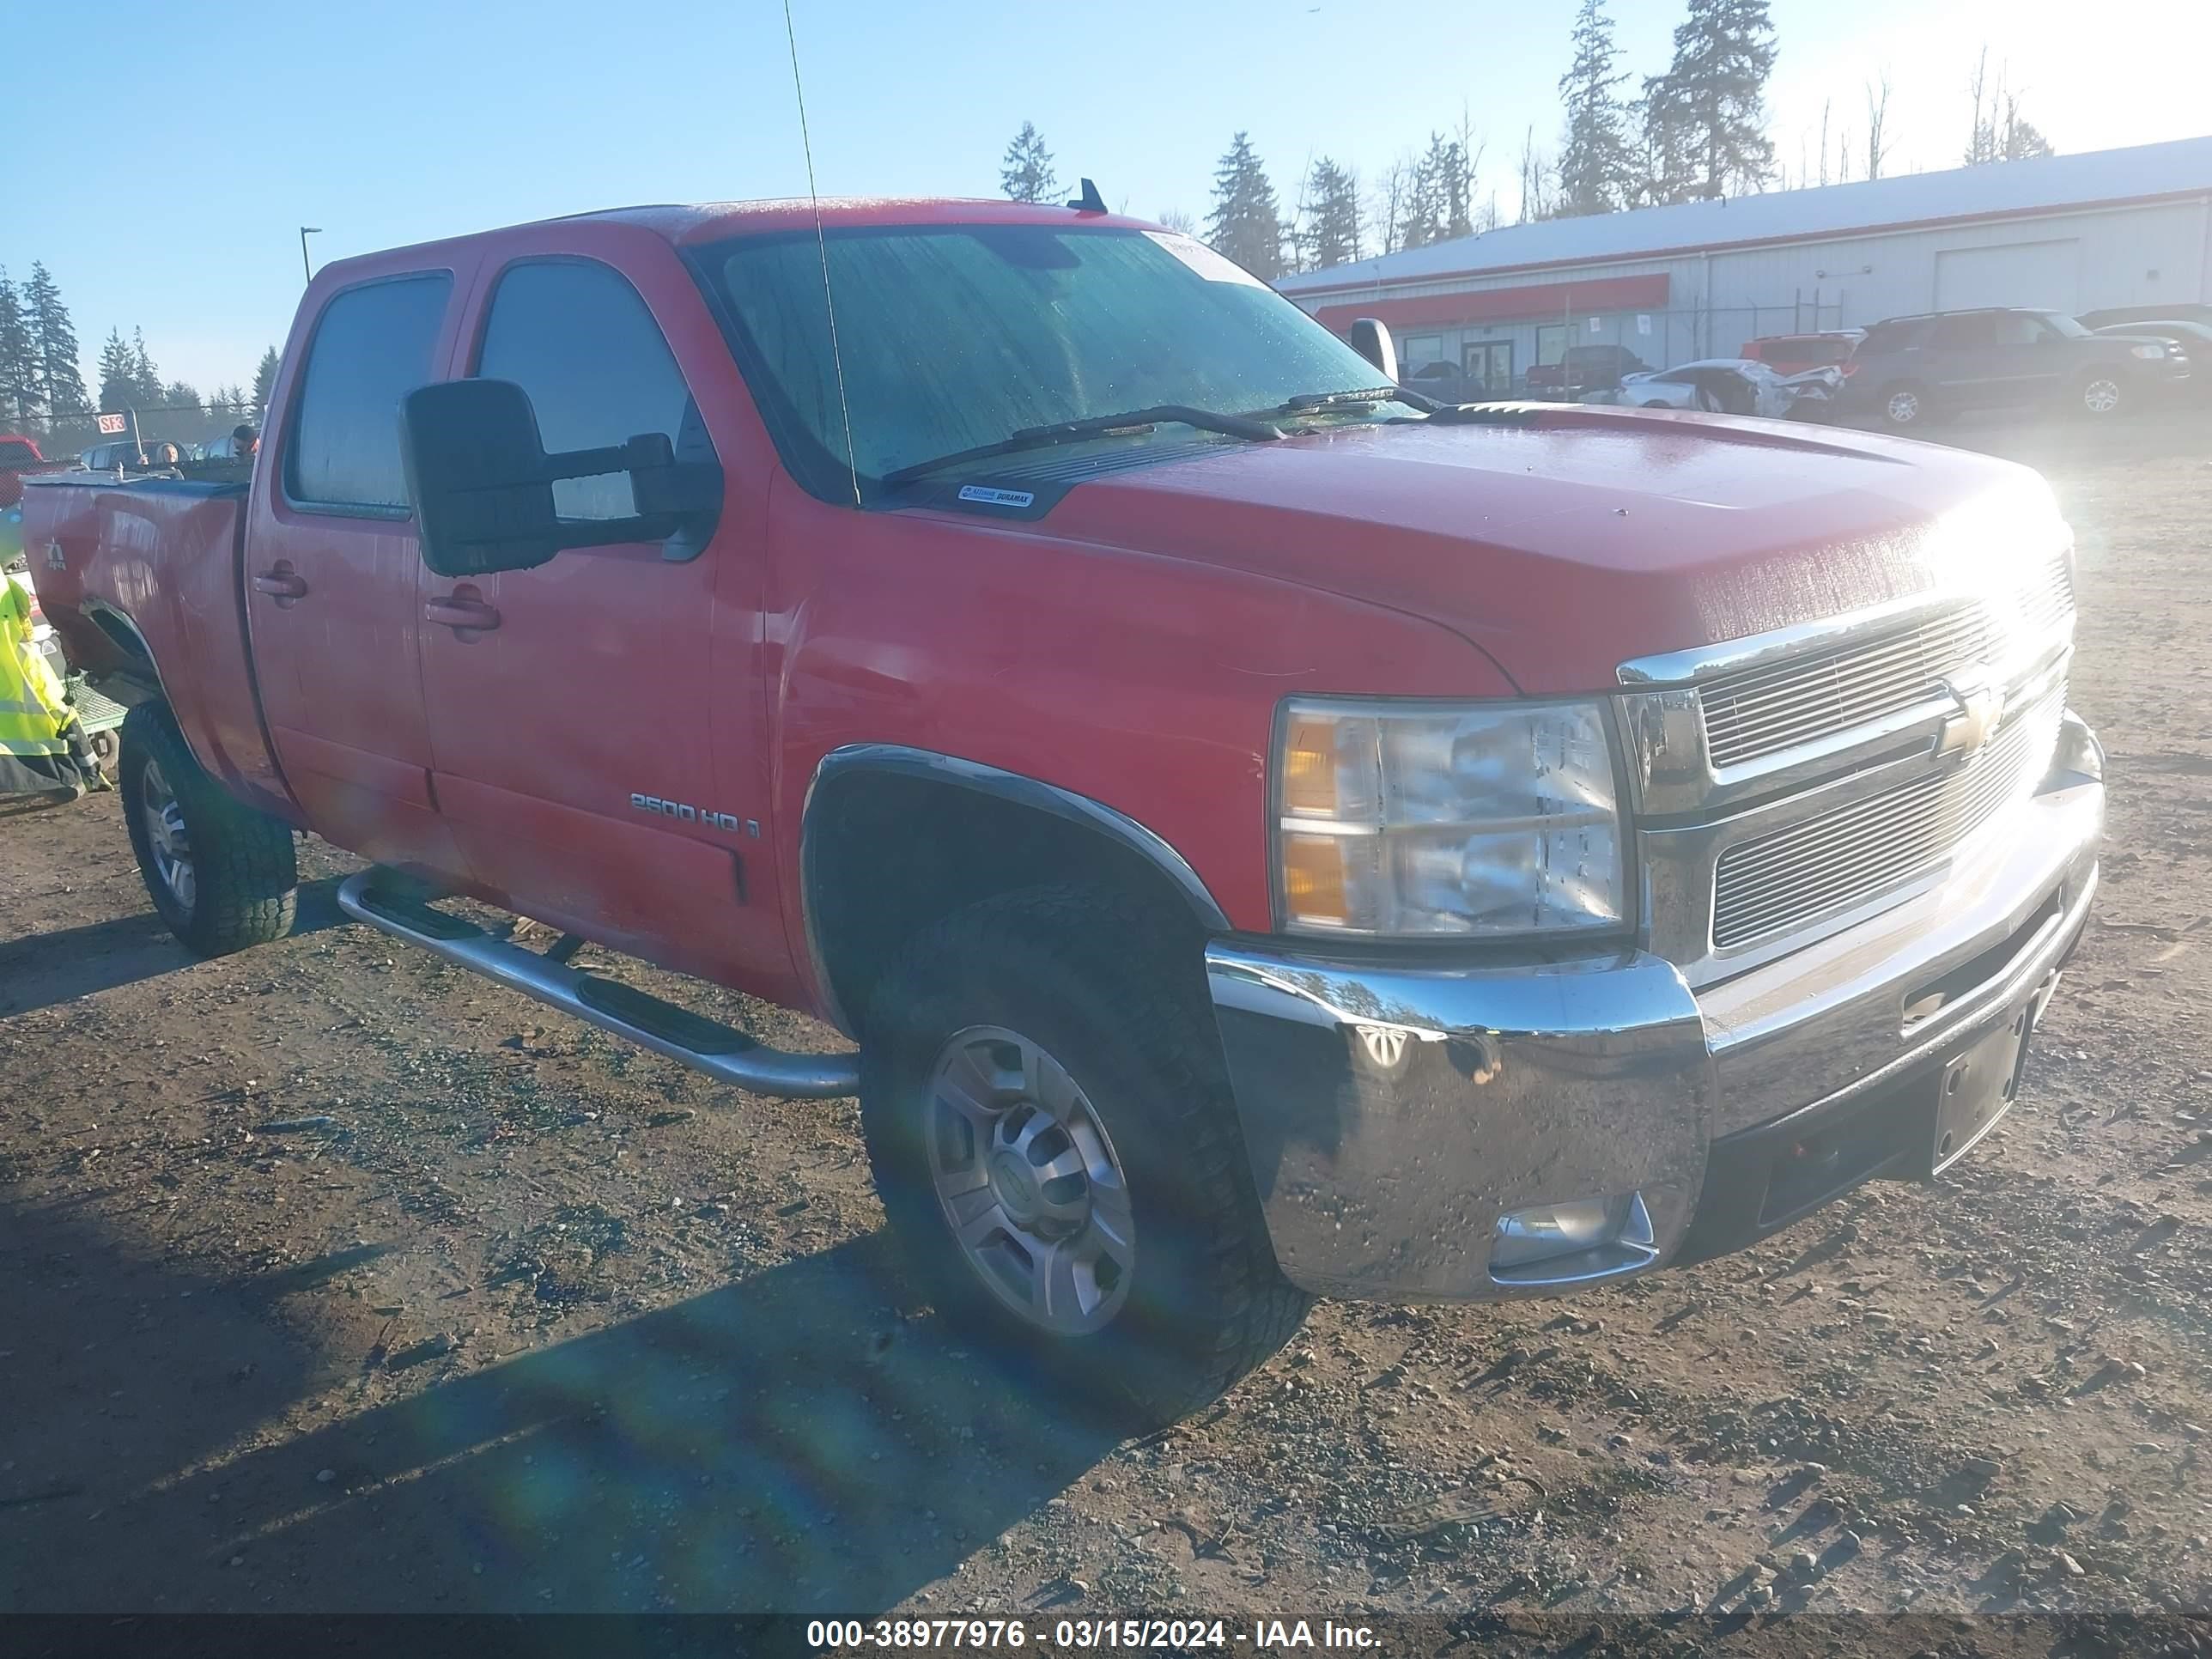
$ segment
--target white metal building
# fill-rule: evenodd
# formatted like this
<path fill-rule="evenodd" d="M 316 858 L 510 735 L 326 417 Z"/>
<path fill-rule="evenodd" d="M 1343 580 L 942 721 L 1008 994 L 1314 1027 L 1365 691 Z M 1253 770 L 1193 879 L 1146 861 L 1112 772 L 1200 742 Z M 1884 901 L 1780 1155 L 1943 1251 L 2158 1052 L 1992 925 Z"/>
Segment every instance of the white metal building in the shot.
<path fill-rule="evenodd" d="M 1495 396 L 1513 391 L 1531 364 L 1556 362 L 1567 343 L 1620 343 L 1655 368 L 1709 356 L 1732 356 L 1752 337 L 1862 325 L 1902 313 L 1989 305 L 2031 306 L 2074 313 L 2120 306 L 2212 302 L 2212 137 L 1523 225 L 1280 279 L 1278 288 L 1340 333 L 1362 315 L 1388 322 L 1407 362 L 1459 360 Z"/>

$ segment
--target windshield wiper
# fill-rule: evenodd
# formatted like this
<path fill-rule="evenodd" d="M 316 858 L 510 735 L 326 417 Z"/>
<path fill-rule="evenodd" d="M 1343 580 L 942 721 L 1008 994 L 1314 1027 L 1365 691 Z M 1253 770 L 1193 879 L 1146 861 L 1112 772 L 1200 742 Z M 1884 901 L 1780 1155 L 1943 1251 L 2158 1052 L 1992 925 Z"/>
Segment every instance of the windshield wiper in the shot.
<path fill-rule="evenodd" d="M 883 483 L 892 487 L 965 462 L 1078 441 L 1109 433 L 1146 428 L 1161 423 L 1176 423 L 1255 441 L 1271 441 L 1283 437 L 1281 430 L 1261 419 L 1175 404 L 1163 404 L 1123 413 L 1018 429 L 1003 439 L 902 466 L 884 475 Z"/>
<path fill-rule="evenodd" d="M 1348 405 L 1370 405 L 1387 401 L 1401 402 L 1418 410 L 1430 410 L 1436 406 L 1431 400 L 1399 386 L 1390 386 L 1338 392 L 1303 393 L 1293 396 L 1269 412 L 1282 415 L 1318 412 Z"/>

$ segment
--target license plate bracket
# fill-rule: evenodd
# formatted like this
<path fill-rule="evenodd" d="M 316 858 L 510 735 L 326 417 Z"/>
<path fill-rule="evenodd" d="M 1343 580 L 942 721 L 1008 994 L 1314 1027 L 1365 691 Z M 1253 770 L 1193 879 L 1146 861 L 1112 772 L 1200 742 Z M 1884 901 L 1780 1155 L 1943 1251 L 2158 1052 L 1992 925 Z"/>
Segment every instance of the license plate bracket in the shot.
<path fill-rule="evenodd" d="M 2030 996 L 2011 1009 L 2003 1023 L 1945 1060 L 1936 1081 L 1936 1098 L 1930 1145 L 1929 1174 L 1939 1175 L 1965 1155 L 2007 1114 L 2015 1101 L 2042 997 Z"/>

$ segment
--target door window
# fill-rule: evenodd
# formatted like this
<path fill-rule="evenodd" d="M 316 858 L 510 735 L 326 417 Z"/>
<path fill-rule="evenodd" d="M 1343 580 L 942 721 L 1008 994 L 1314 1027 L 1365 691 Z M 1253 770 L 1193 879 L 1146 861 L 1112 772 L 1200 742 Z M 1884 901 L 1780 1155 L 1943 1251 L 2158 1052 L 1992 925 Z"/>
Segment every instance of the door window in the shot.
<path fill-rule="evenodd" d="M 380 515 L 404 515 L 408 503 L 399 448 L 398 411 L 401 397 L 434 378 L 433 357 L 452 284 L 449 274 L 440 272 L 378 282 L 340 292 L 329 301 L 318 321 L 301 380 L 285 464 L 285 492 L 294 502 Z"/>
<path fill-rule="evenodd" d="M 711 460 L 712 450 L 685 383 L 661 331 L 635 289 L 621 274 L 601 264 L 563 260 L 517 265 L 501 276 L 491 303 L 475 374 L 519 384 L 532 400 L 544 447 L 551 452 L 618 446 L 635 435 L 657 434 L 667 436 L 679 460 Z M 635 508 L 628 475 L 612 474 L 556 482 L 556 508 L 565 520 L 595 520 L 632 516 Z"/>
<path fill-rule="evenodd" d="M 1981 313 L 1948 317 L 1941 319 L 1934 343 L 1940 349 L 1952 350 L 1974 350 L 1996 344 L 1996 317 L 1995 313 Z"/>

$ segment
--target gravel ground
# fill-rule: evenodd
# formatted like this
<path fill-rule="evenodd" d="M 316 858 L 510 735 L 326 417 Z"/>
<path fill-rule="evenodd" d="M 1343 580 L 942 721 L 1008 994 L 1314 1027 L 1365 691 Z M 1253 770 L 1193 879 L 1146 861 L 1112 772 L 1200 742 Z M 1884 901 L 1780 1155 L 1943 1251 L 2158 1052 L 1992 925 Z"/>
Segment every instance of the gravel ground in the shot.
<path fill-rule="evenodd" d="M 1148 1441 L 1121 1443 L 933 1322 L 897 1318 L 851 1108 L 740 1097 L 337 920 L 330 894 L 347 860 L 314 843 L 299 935 L 227 961 L 191 962 L 149 914 L 112 796 L 0 819 L 0 1610 L 784 1610 L 842 1616 L 999 1613 L 1431 1613 L 1468 1637 L 1582 1651 L 1608 1613 L 1668 1616 L 1638 1629 L 1664 1651 L 2052 1651 L 2051 1625 L 1963 1615 L 2049 1610 L 2080 1653 L 2157 1650 L 2135 1617 L 2208 1607 L 2212 1334 L 2212 608 L 2204 552 L 2212 425 L 2161 417 L 2106 432 L 1977 428 L 1959 435 L 2046 467 L 2081 534 L 2082 630 L 2074 696 L 2112 751 L 2112 826 L 2100 912 L 2046 1022 L 2022 1105 L 1940 1186 L 1873 1185 L 1750 1253 L 1564 1303 L 1457 1309 L 1322 1306 L 1285 1352 L 1213 1409 Z M 724 1011 L 790 1047 L 826 1044 L 830 1034 L 733 997 Z"/>

